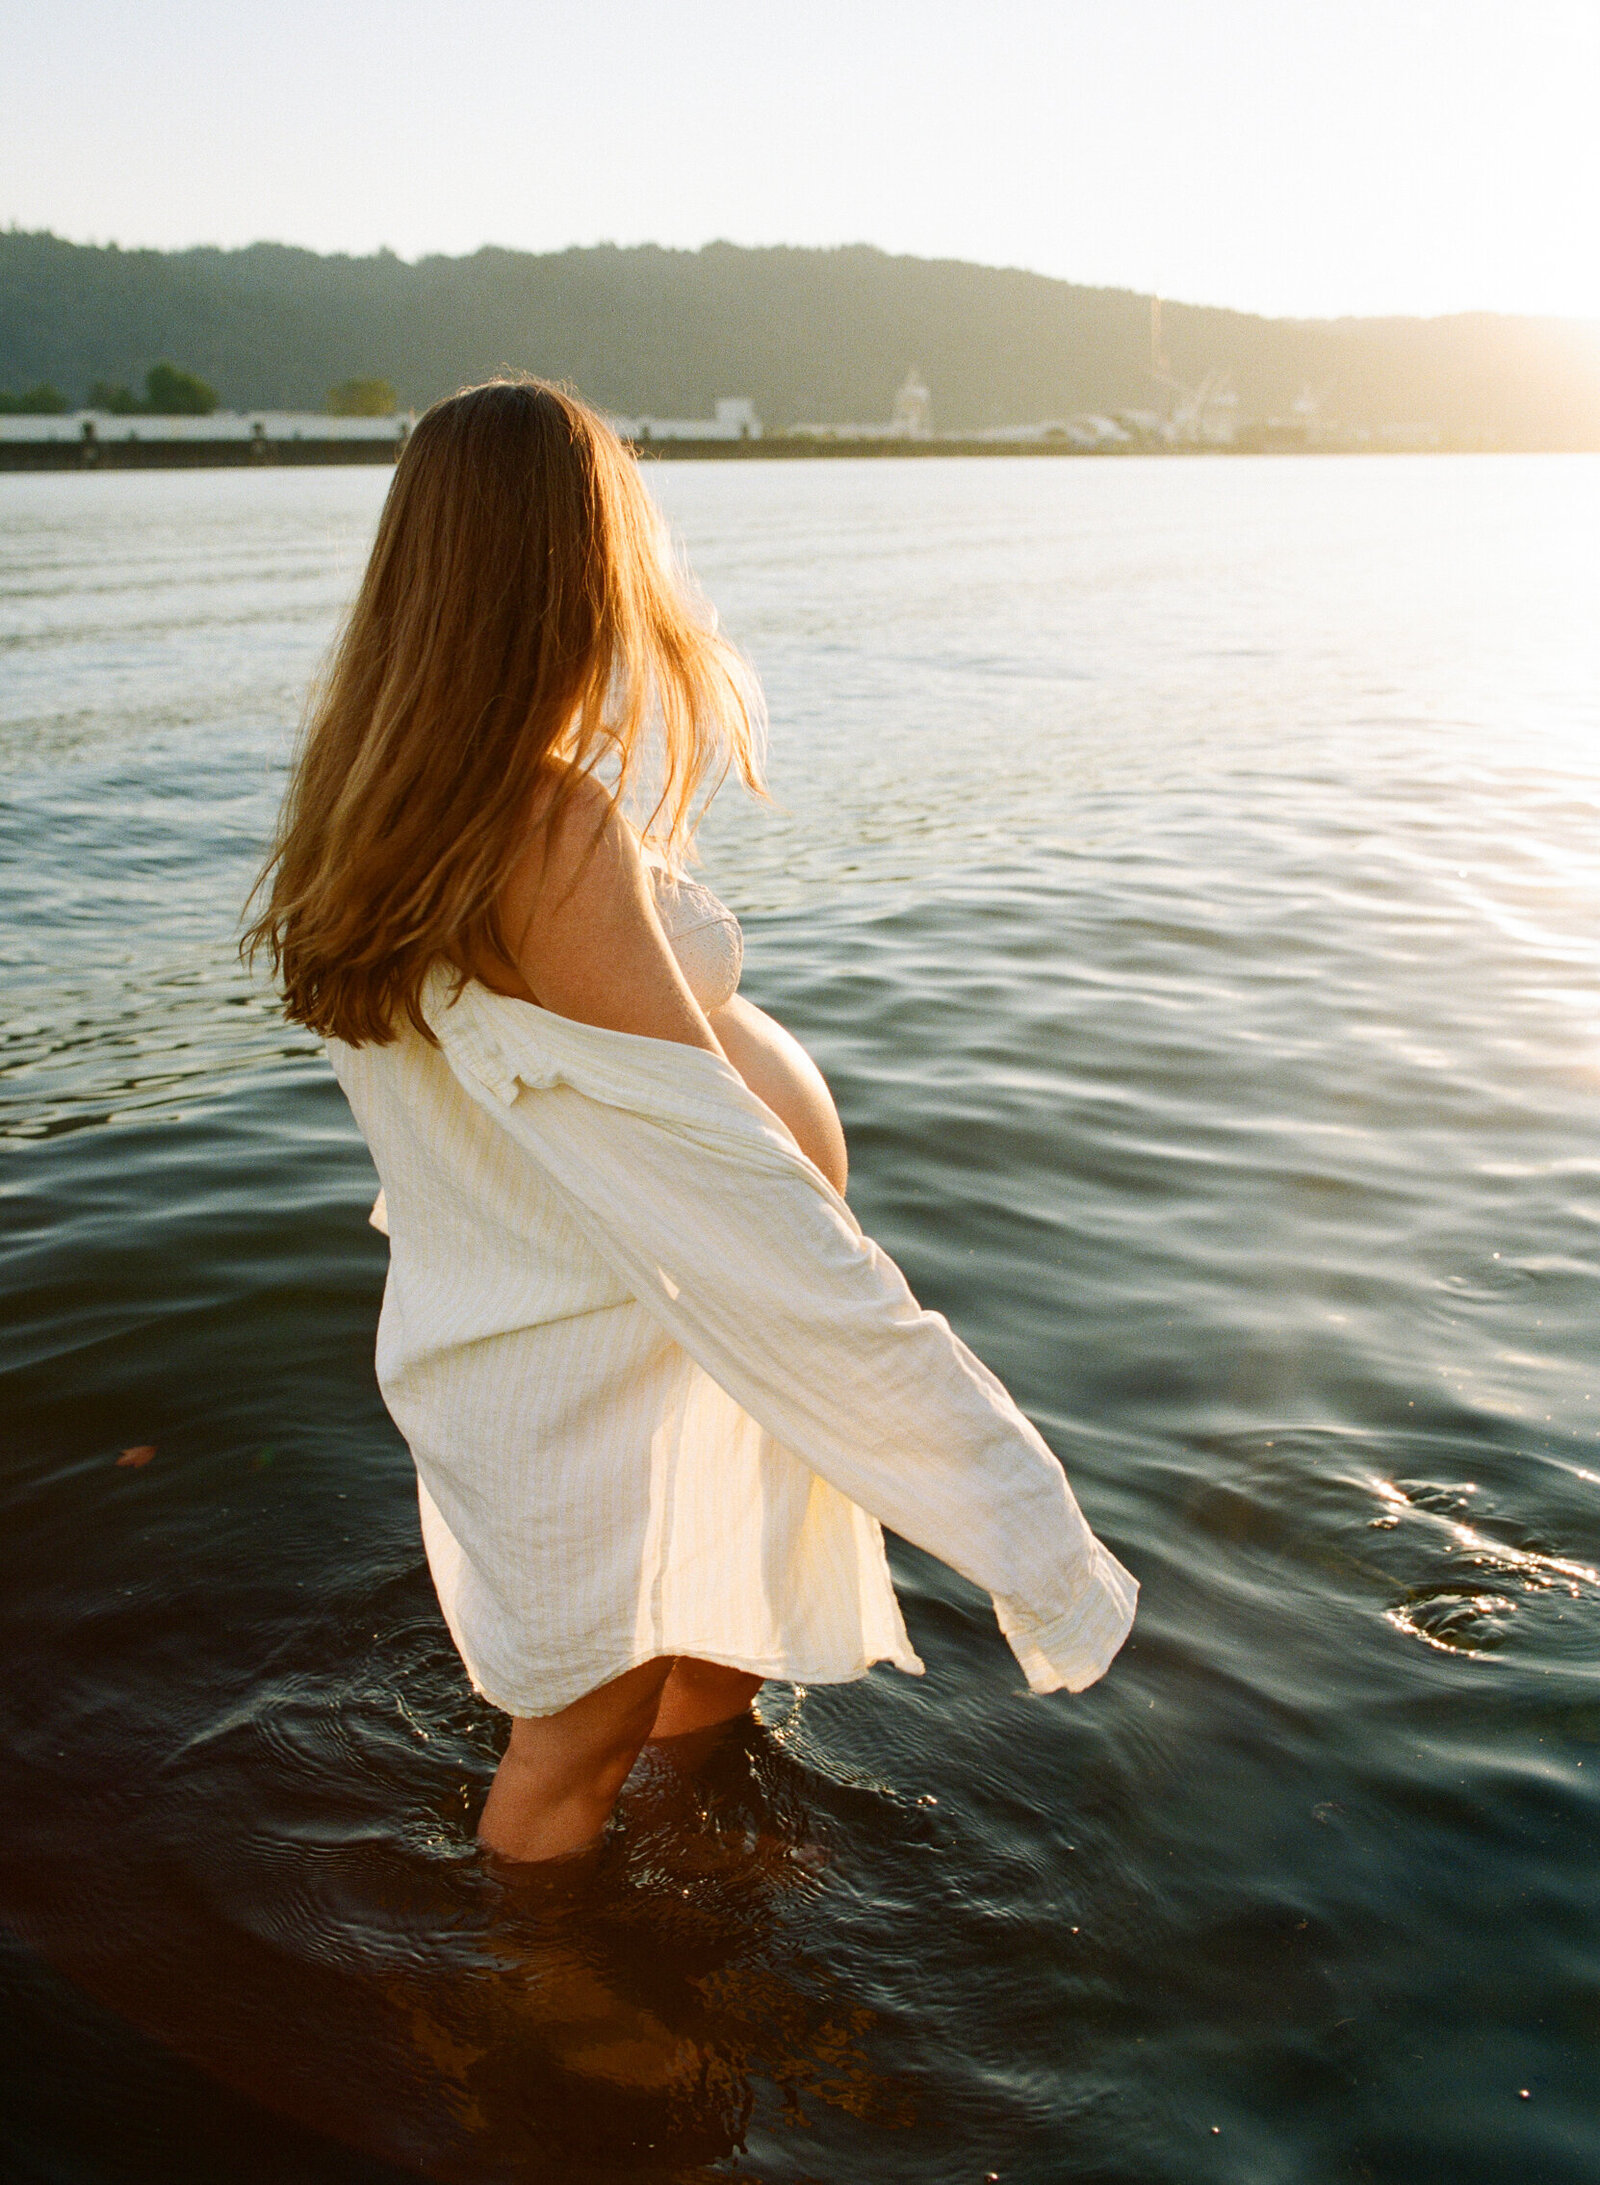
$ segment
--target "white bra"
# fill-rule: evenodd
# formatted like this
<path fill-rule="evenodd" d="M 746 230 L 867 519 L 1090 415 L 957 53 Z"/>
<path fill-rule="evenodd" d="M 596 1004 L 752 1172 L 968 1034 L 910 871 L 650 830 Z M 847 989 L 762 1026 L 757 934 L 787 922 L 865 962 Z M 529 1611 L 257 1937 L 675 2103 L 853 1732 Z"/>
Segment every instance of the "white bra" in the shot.
<path fill-rule="evenodd" d="M 707 886 L 672 872 L 663 862 L 647 853 L 659 921 L 692 993 L 702 1009 L 711 1010 L 724 1005 L 738 989 L 742 968 L 743 934 L 737 918 Z"/>

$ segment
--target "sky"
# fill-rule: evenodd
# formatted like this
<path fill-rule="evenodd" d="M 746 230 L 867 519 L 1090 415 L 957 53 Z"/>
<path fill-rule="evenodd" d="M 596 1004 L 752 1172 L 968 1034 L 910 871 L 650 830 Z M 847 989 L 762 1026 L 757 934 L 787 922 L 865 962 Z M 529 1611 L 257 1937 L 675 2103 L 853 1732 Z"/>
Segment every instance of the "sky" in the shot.
<path fill-rule="evenodd" d="M 1600 0 L 989 0 L 982 6 L 937 0 L 553 0 L 272 0 L 0 0 L 0 223 L 128 246 L 285 241 L 323 251 L 461 254 L 487 243 L 542 252 L 588 242 L 874 244 L 896 253 L 961 258 L 1272 314 L 1435 313 L 1469 308 L 1600 317 Z"/>

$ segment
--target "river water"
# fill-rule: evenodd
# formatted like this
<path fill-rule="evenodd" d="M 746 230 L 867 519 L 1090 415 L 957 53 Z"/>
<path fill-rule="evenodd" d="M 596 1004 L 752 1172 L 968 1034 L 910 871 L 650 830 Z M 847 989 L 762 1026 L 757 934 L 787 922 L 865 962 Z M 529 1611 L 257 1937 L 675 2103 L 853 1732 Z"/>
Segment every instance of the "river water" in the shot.
<path fill-rule="evenodd" d="M 354 583 L 386 480 L 371 470 L 8 478 L 0 482 L 4 979 L 0 1877 L 4 2172 L 17 2179 L 351 2185 L 395 2179 L 1165 2185 L 1498 2184 L 1600 2176 L 1600 582 L 1600 459 L 1570 457 L 659 465 L 651 478 L 772 704 L 774 810 L 719 808 L 705 834 L 707 874 L 746 920 L 747 990 L 811 1046 L 837 1091 L 861 1219 L 1009 1384 L 1066 1462 L 1090 1519 L 1144 1585 L 1135 1639 L 1089 1694 L 1031 1699 L 973 1590 L 911 1550 L 894 1556 L 926 1679 L 780 1691 L 691 1796 L 641 1777 L 581 1902 L 508 1897 L 469 1849 L 500 1726 L 464 1689 L 421 1564 L 410 1467 L 371 1381 L 384 1243 L 364 1224 L 372 1171 L 324 1063 L 232 955 L 306 680 Z"/>

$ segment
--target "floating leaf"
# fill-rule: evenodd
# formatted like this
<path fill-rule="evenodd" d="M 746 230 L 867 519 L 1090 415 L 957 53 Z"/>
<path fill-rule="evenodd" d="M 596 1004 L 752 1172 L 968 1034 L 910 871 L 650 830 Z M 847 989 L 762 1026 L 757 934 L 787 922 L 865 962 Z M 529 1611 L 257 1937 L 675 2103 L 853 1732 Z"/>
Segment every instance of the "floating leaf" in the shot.
<path fill-rule="evenodd" d="M 141 1468 L 149 1463 L 157 1454 L 156 1445 L 137 1445 L 123 1450 L 116 1461 L 118 1467 Z"/>

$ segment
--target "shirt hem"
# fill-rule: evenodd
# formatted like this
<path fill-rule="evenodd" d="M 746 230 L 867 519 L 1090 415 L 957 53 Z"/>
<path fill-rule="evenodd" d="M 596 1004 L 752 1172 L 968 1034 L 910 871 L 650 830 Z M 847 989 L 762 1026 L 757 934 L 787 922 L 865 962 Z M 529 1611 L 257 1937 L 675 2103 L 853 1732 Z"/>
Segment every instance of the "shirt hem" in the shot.
<path fill-rule="evenodd" d="M 773 1681 L 808 1686 L 840 1685 L 861 1681 L 876 1664 L 883 1663 L 911 1676 L 925 1675 L 925 1665 L 915 1651 L 884 1649 L 863 1657 L 848 1669 L 808 1667 L 804 1662 L 723 1651 L 691 1643 L 674 1648 L 673 1653 Z M 474 1694 L 498 1710 L 519 1719 L 537 1719 L 556 1714 L 590 1692 L 648 1661 L 663 1658 L 659 1648 L 624 1658 L 577 1683 L 556 1686 L 557 1697 L 545 1688 L 536 1698 L 523 1691 L 515 1700 L 502 1696 L 506 1689 L 496 1679 L 494 1688 L 463 1661 Z"/>

